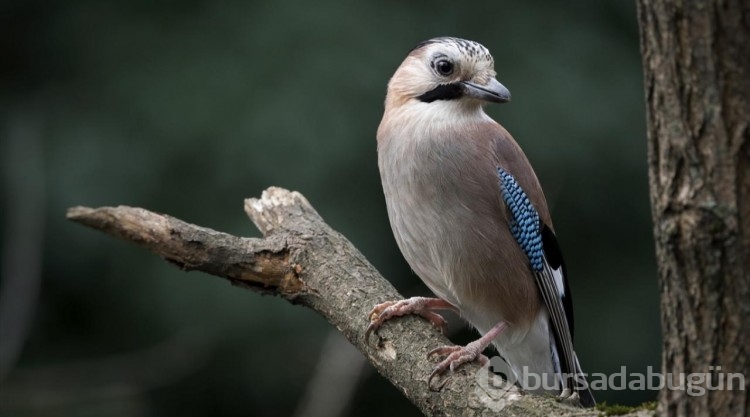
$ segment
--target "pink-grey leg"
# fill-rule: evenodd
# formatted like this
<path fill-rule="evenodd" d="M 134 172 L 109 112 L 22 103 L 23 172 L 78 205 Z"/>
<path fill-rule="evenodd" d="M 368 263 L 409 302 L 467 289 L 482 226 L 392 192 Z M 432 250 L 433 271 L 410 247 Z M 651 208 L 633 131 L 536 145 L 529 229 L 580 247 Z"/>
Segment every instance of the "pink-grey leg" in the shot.
<path fill-rule="evenodd" d="M 376 305 L 369 314 L 370 324 L 366 330 L 364 339 L 368 340 L 372 332 L 378 329 L 383 323 L 391 318 L 411 314 L 416 314 L 428 320 L 434 326 L 438 328 L 445 334 L 447 324 L 446 320 L 440 315 L 434 312 L 434 310 L 449 310 L 458 311 L 456 307 L 444 300 L 438 298 L 416 297 L 412 297 L 404 300 L 386 302 Z"/>
<path fill-rule="evenodd" d="M 428 353 L 428 358 L 435 355 L 442 356 L 446 356 L 434 369 L 428 380 L 428 386 L 433 390 L 432 380 L 437 376 L 443 373 L 447 370 L 453 371 L 462 364 L 476 360 L 483 366 L 490 360 L 482 353 L 503 330 L 507 327 L 507 323 L 500 322 L 494 326 L 484 335 L 475 341 L 470 343 L 465 346 L 446 346 L 437 348 Z M 438 390 L 447 383 L 447 379 L 434 389 Z"/>

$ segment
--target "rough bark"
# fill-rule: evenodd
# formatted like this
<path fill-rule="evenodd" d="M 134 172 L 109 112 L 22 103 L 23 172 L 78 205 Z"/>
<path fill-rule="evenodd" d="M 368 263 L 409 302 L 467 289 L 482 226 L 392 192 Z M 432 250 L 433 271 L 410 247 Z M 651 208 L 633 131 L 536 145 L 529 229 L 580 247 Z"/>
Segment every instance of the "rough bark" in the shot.
<path fill-rule="evenodd" d="M 301 194 L 271 187 L 258 199 L 248 199 L 245 203 L 245 211 L 263 234 L 264 238 L 241 238 L 186 223 L 177 219 L 138 208 L 124 207 L 70 208 L 67 217 L 72 220 L 146 247 L 169 262 L 185 270 L 198 270 L 228 279 L 234 284 L 261 293 L 279 296 L 293 303 L 309 307 L 322 315 L 359 349 L 376 369 L 392 383 L 427 416 L 547 416 L 552 415 L 581 416 L 597 416 L 599 411 L 574 408 L 547 397 L 524 395 L 514 387 L 494 388 L 504 384 L 494 376 L 483 389 L 475 377 L 480 368 L 475 364 L 465 365 L 452 375 L 440 393 L 428 390 L 427 379 L 435 363 L 427 360 L 426 355 L 431 349 L 451 343 L 426 321 L 415 317 L 398 318 L 387 322 L 367 344 L 363 337 L 369 321 L 368 314 L 374 305 L 384 301 L 402 298 L 349 241 L 329 227 Z M 504 406 L 498 413 L 478 396 L 487 394 L 495 404 Z"/>
<path fill-rule="evenodd" d="M 661 318 L 663 333 L 663 373 L 709 373 L 715 382 L 720 373 L 735 372 L 750 375 L 750 207 L 750 3 L 742 0 L 709 1 L 637 0 L 647 108 L 650 187 L 661 297 Z M 732 390 L 714 390 L 700 396 L 691 396 L 684 390 L 661 390 L 659 411 L 668 416 L 686 416 L 749 415 L 748 390 Z"/>

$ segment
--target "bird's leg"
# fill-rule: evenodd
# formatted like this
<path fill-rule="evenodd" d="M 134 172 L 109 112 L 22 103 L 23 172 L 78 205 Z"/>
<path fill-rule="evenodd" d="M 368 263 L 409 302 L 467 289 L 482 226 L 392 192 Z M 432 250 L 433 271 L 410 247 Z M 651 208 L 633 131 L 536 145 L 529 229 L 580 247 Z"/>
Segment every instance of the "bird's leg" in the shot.
<path fill-rule="evenodd" d="M 371 333 L 376 330 L 388 319 L 409 314 L 416 314 L 421 316 L 429 321 L 436 327 L 445 333 L 447 322 L 442 316 L 432 310 L 450 310 L 457 311 L 456 307 L 444 300 L 438 298 L 416 297 L 412 297 L 404 300 L 386 302 L 376 305 L 369 314 L 370 324 L 366 330 L 364 339 L 368 340 Z"/>
<path fill-rule="evenodd" d="M 483 366 L 490 360 L 482 353 L 503 330 L 507 327 L 507 323 L 500 322 L 494 326 L 484 335 L 475 341 L 470 343 L 465 346 L 447 346 L 436 348 L 428 353 L 428 358 L 434 355 L 447 356 L 434 369 L 428 380 L 428 386 L 433 389 L 432 382 L 433 378 L 443 373 L 447 370 L 453 371 L 462 364 L 476 360 Z M 447 380 L 435 388 L 439 391 Z"/>

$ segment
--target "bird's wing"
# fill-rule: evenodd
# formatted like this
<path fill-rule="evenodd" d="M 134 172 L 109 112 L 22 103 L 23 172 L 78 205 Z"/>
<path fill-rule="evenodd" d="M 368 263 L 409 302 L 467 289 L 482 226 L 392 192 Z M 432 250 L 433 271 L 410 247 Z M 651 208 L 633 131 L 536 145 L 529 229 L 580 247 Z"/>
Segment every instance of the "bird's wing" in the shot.
<path fill-rule="evenodd" d="M 552 325 L 552 329 L 558 361 L 556 365 L 558 371 L 567 376 L 576 375 L 581 372 L 573 348 L 573 321 L 572 300 L 562 256 L 554 233 L 550 227 L 542 222 L 536 209 L 512 174 L 498 166 L 497 171 L 503 200 L 508 208 L 509 226 L 512 234 L 527 257 Z"/>

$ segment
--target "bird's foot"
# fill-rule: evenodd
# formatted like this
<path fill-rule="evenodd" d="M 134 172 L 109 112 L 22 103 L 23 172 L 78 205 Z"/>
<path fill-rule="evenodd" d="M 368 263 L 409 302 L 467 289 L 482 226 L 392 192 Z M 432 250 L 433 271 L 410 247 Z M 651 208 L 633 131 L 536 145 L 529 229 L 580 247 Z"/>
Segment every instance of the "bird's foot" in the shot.
<path fill-rule="evenodd" d="M 570 388 L 565 388 L 557 398 L 559 402 L 565 403 L 571 405 L 580 406 L 580 396 L 577 391 Z"/>
<path fill-rule="evenodd" d="M 455 306 L 442 299 L 421 297 L 413 297 L 408 299 L 396 301 L 391 301 L 379 304 L 374 307 L 369 314 L 370 323 L 365 332 L 365 340 L 369 340 L 371 333 L 379 328 L 386 321 L 392 318 L 409 314 L 416 314 L 428 320 L 431 324 L 445 333 L 447 326 L 447 322 L 443 317 L 431 310 L 446 309 L 456 310 Z"/>
<path fill-rule="evenodd" d="M 431 390 L 439 391 L 444 386 L 448 379 L 446 379 L 437 386 L 433 386 L 432 382 L 434 378 L 442 374 L 448 370 L 452 372 L 460 366 L 466 363 L 476 360 L 483 366 L 490 360 L 481 352 L 488 346 L 483 344 L 481 338 L 464 346 L 445 346 L 436 348 L 428 353 L 428 358 L 435 356 L 445 357 L 433 370 L 428 379 L 428 385 Z"/>
<path fill-rule="evenodd" d="M 479 339 L 464 346 L 447 346 L 436 348 L 428 353 L 428 358 L 435 356 L 446 356 L 434 369 L 428 379 L 428 387 L 432 390 L 438 391 L 447 383 L 448 379 L 446 379 L 437 386 L 433 386 L 432 382 L 435 377 L 442 374 L 448 370 L 453 371 L 463 364 L 476 360 L 483 366 L 490 360 L 482 353 L 492 342 L 508 325 L 504 322 L 499 322 Z"/>

